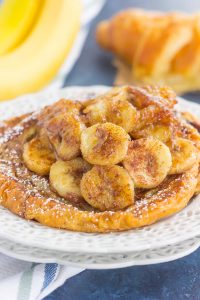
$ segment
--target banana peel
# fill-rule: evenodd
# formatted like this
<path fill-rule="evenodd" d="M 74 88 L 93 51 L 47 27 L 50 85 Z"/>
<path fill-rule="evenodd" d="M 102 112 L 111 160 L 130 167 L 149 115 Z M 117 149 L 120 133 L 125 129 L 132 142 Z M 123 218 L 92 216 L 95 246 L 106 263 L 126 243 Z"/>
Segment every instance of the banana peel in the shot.
<path fill-rule="evenodd" d="M 22 44 L 12 51 L 1 57 L 0 58 L 0 100 L 10 99 L 23 94 L 37 91 L 42 88 L 50 82 L 56 74 L 63 63 L 67 55 L 71 49 L 80 27 L 81 5 L 79 0 L 44 0 L 43 8 L 34 27 L 29 35 Z"/>

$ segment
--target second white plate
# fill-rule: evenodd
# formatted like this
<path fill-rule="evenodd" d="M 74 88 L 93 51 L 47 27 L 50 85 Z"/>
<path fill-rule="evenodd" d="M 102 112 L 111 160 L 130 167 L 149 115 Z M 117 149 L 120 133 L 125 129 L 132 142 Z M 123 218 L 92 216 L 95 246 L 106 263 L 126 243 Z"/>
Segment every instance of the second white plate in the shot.
<path fill-rule="evenodd" d="M 137 265 L 145 265 L 168 262 L 185 256 L 191 253 L 197 249 L 200 245 L 200 237 L 195 237 L 197 238 L 187 240 L 187 241 L 170 246 L 166 246 L 161 248 L 143 251 L 129 253 L 113 254 L 93 254 L 69 253 L 45 249 L 41 249 L 36 247 L 29 247 L 22 245 L 18 243 L 14 243 L 0 238 L 0 252 L 12 257 L 23 260 L 28 261 L 40 263 L 56 263 L 76 267 L 91 269 L 110 269 L 119 268 Z"/>

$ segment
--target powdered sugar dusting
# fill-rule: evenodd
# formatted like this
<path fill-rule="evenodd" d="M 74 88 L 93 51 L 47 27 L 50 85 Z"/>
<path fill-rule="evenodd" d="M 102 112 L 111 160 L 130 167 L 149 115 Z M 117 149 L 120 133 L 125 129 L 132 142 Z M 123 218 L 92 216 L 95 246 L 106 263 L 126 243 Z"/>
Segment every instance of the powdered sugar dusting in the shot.
<path fill-rule="evenodd" d="M 19 140 L 19 138 L 27 124 L 35 120 L 35 113 L 25 120 L 19 125 L 15 126 L 13 129 L 9 129 L 0 139 L 0 143 L 3 144 L 2 158 L 0 162 L 0 172 L 16 180 L 26 188 L 26 193 L 27 197 L 36 197 L 42 199 L 42 207 L 35 206 L 34 203 L 30 204 L 35 212 L 36 213 L 45 214 L 49 208 L 52 201 L 54 202 L 54 206 L 51 208 L 52 214 L 55 218 L 58 218 L 65 215 L 66 209 L 75 208 L 70 203 L 58 196 L 50 190 L 48 178 L 39 176 L 29 171 L 24 165 L 21 156 L 21 146 Z M 143 195 L 143 197 L 137 199 L 134 205 L 130 207 L 126 210 L 117 212 L 119 217 L 129 212 L 134 214 L 135 217 L 142 218 L 144 214 L 159 207 L 159 201 L 163 204 L 167 204 L 169 198 L 175 196 L 177 191 L 172 188 L 177 187 L 184 190 L 185 187 L 181 185 L 182 181 L 181 175 L 176 178 L 173 178 L 172 187 L 169 181 L 166 186 L 162 185 L 160 187 L 153 195 Z M 89 212 L 87 206 L 86 208 L 88 216 L 95 217 L 97 218 L 93 218 L 94 228 L 99 221 L 98 216 L 102 214 L 94 210 Z M 116 212 L 107 211 L 103 222 L 109 223 L 109 218 L 114 216 Z M 68 215 L 72 223 L 73 221 L 73 215 Z M 76 206 L 75 210 L 79 210 L 80 208 Z M 13 202 L 17 200 L 13 198 Z"/>

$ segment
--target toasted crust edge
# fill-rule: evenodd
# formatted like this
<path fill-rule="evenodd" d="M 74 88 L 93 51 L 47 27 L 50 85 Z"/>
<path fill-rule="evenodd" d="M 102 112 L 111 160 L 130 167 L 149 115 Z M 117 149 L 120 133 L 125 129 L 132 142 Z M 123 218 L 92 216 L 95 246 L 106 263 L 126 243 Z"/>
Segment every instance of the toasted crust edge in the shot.
<path fill-rule="evenodd" d="M 132 206 L 126 210 L 117 212 L 90 212 L 80 210 L 72 206 L 52 199 L 48 199 L 41 197 L 32 196 L 28 195 L 23 185 L 12 178 L 0 172 L 0 204 L 12 212 L 28 220 L 35 220 L 42 224 L 52 227 L 87 232 L 98 232 L 121 231 L 139 227 L 149 225 L 161 219 L 169 216 L 183 209 L 188 203 L 194 193 L 197 182 L 198 164 L 196 164 L 191 170 L 181 175 L 179 175 L 177 179 L 171 182 L 167 188 L 163 193 L 171 195 L 164 200 L 160 201 L 160 198 L 153 200 L 154 205 L 150 205 L 152 199 L 149 199 L 149 206 L 143 205 L 141 203 L 139 212 L 136 206 Z M 178 190 L 175 194 L 170 192 L 174 190 Z"/>
<path fill-rule="evenodd" d="M 0 172 L 0 205 L 6 208 L 13 213 L 27 220 L 34 220 L 44 225 L 56 228 L 73 230 L 74 231 L 100 233 L 116 231 L 122 231 L 149 225 L 156 222 L 161 219 L 172 215 L 182 210 L 188 203 L 194 194 L 197 182 L 199 167 L 198 161 L 191 169 L 184 173 L 176 176 L 176 179 L 172 180 L 165 188 L 160 187 L 159 196 L 155 194 L 151 197 L 140 200 L 132 206 L 125 210 L 113 212 L 114 211 L 96 212 L 84 211 L 77 208 L 54 199 L 48 199 L 44 197 L 32 196 L 23 184 L 7 174 Z M 8 129 L 13 127 L 19 122 L 14 118 L 10 119 Z M 5 130 L 1 133 L 1 125 L 0 127 L 0 134 L 3 134 Z M 21 116 L 22 121 L 26 116 Z"/>

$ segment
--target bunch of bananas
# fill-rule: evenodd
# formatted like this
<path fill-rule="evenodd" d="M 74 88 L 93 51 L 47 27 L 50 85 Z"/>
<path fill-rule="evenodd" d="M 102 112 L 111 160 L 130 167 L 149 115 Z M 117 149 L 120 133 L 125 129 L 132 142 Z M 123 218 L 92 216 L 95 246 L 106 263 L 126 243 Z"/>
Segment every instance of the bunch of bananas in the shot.
<path fill-rule="evenodd" d="M 19 0 L 4 0 L 0 6 L 0 100 L 4 100 L 12 98 L 24 93 L 37 91 L 51 81 L 64 61 L 72 46 L 80 26 L 80 17 L 81 9 L 80 0 Z"/>

